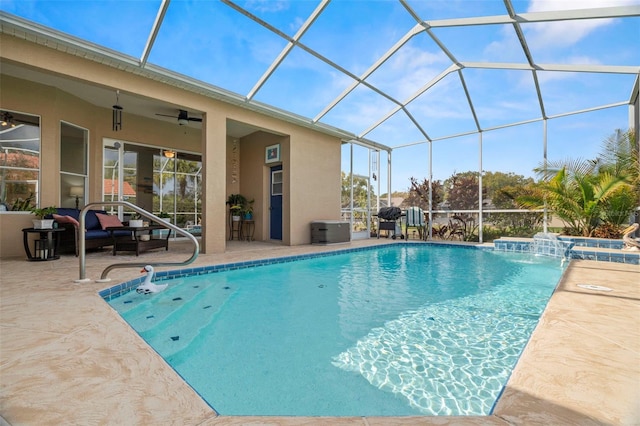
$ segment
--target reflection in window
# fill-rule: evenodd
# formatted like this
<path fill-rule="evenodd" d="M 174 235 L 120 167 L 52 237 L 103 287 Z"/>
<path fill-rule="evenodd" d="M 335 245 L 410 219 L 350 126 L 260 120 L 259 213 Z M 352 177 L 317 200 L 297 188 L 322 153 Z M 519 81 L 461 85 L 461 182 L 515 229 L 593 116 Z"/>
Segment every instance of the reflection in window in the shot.
<path fill-rule="evenodd" d="M 273 171 L 272 174 L 272 184 L 271 195 L 282 195 L 283 191 L 283 179 L 282 181 L 283 172 L 281 171 Z"/>
<path fill-rule="evenodd" d="M 119 200 L 118 192 L 119 190 L 119 152 L 117 147 L 105 146 L 103 152 L 103 201 L 113 202 Z"/>
<path fill-rule="evenodd" d="M 79 208 L 85 206 L 86 195 L 85 190 L 88 177 L 88 167 L 87 163 L 88 153 L 88 130 L 63 122 L 61 122 L 60 145 L 60 207 Z"/>
<path fill-rule="evenodd" d="M 40 144 L 40 118 L 36 116 L 3 110 L 0 111 L 0 201 L 4 210 L 19 211 L 27 211 L 39 204 Z"/>
<path fill-rule="evenodd" d="M 201 218 L 201 190 L 202 186 L 201 179 L 202 164 L 200 155 L 178 152 L 171 159 L 163 155 L 154 155 L 154 171 L 153 175 L 154 191 L 153 210 L 155 214 L 168 217 L 172 223 L 182 227 L 192 227 L 200 224 Z"/>

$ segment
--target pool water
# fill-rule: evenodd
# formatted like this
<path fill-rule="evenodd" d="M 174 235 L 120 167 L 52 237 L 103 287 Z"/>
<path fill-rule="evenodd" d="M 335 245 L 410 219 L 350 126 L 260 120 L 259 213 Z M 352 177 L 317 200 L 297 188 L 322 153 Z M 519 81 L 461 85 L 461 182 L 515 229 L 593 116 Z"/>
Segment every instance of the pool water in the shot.
<path fill-rule="evenodd" d="M 336 416 L 477 415 L 489 414 L 563 272 L 559 259 L 447 246 L 396 244 L 379 248 L 170 280 L 168 289 L 156 295 L 140 295 L 133 291 L 108 302 L 220 415 Z"/>

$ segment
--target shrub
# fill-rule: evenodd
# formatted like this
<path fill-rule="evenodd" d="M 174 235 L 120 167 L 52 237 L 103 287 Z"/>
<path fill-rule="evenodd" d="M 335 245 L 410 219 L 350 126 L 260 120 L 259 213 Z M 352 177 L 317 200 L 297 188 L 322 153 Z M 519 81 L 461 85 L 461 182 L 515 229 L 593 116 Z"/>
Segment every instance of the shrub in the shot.
<path fill-rule="evenodd" d="M 594 231 L 594 237 L 600 238 L 615 239 L 622 239 L 622 229 L 617 225 L 610 223 L 603 223 L 598 226 Z"/>

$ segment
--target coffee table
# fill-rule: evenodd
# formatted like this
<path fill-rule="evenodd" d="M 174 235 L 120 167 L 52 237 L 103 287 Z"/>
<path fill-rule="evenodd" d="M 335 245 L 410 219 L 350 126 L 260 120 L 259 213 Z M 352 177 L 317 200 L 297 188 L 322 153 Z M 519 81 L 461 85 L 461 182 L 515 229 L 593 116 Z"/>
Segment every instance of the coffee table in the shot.
<path fill-rule="evenodd" d="M 107 227 L 106 230 L 109 231 L 113 241 L 113 255 L 115 256 L 118 251 L 135 251 L 137 256 L 143 251 L 159 248 L 164 248 L 168 251 L 168 243 L 171 233 L 171 229 L 158 225 L 152 225 L 140 227 L 123 226 L 117 227 Z M 131 231 L 131 237 L 116 236 L 114 231 Z M 154 234 L 154 230 L 167 230 L 166 235 Z"/>

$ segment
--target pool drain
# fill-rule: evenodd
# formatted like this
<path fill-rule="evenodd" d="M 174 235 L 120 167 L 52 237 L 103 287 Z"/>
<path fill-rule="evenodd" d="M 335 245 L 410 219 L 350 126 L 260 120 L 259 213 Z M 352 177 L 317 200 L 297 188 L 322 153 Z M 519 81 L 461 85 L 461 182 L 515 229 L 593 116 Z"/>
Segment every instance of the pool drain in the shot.
<path fill-rule="evenodd" d="M 590 290 L 599 291 L 603 291 L 607 292 L 612 291 L 612 289 L 608 287 L 590 284 L 577 284 L 578 287 Z"/>

